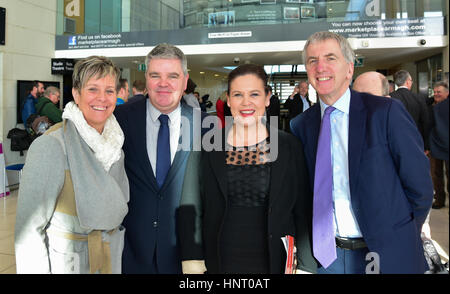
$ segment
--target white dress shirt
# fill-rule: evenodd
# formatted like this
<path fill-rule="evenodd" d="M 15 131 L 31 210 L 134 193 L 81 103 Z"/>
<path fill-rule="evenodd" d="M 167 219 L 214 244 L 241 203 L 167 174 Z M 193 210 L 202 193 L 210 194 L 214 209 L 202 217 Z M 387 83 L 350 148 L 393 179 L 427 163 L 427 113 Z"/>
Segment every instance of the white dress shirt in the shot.
<path fill-rule="evenodd" d="M 306 98 L 307 97 L 304 97 L 300 95 L 300 97 L 303 103 L 303 112 L 304 112 L 310 107 L 308 102 Z"/>
<path fill-rule="evenodd" d="M 149 99 L 147 99 L 146 132 L 146 139 L 147 151 L 154 175 L 156 178 L 157 143 L 158 135 L 160 124 L 159 117 L 162 113 L 152 105 Z M 181 108 L 180 103 L 177 108 L 167 115 L 169 116 L 170 149 L 171 153 L 171 162 L 172 164 L 178 147 L 179 141 L 181 121 Z"/>
<path fill-rule="evenodd" d="M 351 206 L 351 199 L 349 181 L 348 146 L 349 116 L 350 101 L 351 95 L 349 88 L 340 99 L 338 99 L 332 106 L 336 108 L 330 115 L 331 131 L 331 151 L 333 174 L 333 193 L 334 223 L 336 231 L 336 235 L 341 237 L 356 238 L 362 237 L 361 232 Z M 319 99 L 321 110 L 321 117 L 323 117 L 325 109 L 329 106 Z"/>

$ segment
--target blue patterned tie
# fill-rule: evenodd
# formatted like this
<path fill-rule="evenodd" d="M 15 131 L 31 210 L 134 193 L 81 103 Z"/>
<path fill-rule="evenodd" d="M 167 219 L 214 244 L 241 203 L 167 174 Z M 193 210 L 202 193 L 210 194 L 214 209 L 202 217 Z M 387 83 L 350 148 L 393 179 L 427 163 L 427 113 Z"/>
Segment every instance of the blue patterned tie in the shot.
<path fill-rule="evenodd" d="M 332 196 L 333 178 L 331 155 L 331 138 L 330 115 L 336 108 L 329 106 L 325 110 L 320 129 L 316 158 L 314 185 L 313 214 L 313 252 L 315 257 L 325 269 L 336 259 L 336 252 L 335 233 L 333 225 L 333 200 Z"/>
<path fill-rule="evenodd" d="M 166 177 L 171 165 L 170 138 L 168 122 L 169 117 L 162 113 L 159 117 L 160 125 L 157 142 L 157 150 L 156 173 L 156 179 L 159 187 L 161 188 L 164 183 Z"/>

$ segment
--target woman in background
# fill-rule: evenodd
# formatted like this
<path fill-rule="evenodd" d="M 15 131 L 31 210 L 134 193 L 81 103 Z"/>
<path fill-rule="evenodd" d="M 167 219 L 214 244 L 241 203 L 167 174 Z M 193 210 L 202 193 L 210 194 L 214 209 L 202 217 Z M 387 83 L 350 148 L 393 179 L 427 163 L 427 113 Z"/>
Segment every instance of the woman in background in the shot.
<path fill-rule="evenodd" d="M 62 122 L 55 125 L 35 140 L 29 149 L 19 190 L 15 231 L 15 246 L 17 273 L 121 273 L 121 260 L 125 231 L 121 224 L 128 211 L 127 203 L 129 199 L 128 182 L 124 167 L 124 156 L 121 149 L 124 141 L 124 136 L 113 114 L 115 108 L 120 74 L 120 70 L 106 57 L 92 56 L 77 62 L 74 69 L 72 94 L 75 102 L 69 102 L 64 109 Z"/>

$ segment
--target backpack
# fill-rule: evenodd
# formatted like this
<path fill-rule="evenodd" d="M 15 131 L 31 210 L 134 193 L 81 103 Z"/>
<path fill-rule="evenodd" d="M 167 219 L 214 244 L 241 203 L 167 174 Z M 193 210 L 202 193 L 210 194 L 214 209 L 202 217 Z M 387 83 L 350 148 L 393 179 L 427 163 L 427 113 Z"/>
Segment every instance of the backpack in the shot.
<path fill-rule="evenodd" d="M 20 156 L 24 155 L 23 151 L 28 149 L 32 141 L 32 139 L 26 130 L 21 129 L 17 128 L 12 128 L 8 133 L 7 138 L 12 140 L 11 141 L 11 151 L 20 151 Z"/>
<path fill-rule="evenodd" d="M 32 136 L 33 140 L 37 137 L 43 134 L 52 124 L 52 123 L 47 116 L 40 116 L 39 114 L 47 103 L 50 103 L 50 101 L 46 100 L 37 111 L 37 113 L 36 114 L 32 114 L 28 117 L 26 122 L 27 128 L 27 132 Z"/>

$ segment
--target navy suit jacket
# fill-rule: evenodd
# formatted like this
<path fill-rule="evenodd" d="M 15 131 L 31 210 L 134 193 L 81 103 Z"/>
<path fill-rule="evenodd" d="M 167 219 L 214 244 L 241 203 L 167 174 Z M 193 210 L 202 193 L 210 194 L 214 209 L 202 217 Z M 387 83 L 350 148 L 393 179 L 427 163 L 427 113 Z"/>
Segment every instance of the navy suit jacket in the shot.
<path fill-rule="evenodd" d="M 423 151 L 423 142 L 414 122 L 402 104 L 396 100 L 351 91 L 349 119 L 349 139 L 348 146 L 349 180 L 352 208 L 365 241 L 370 251 L 378 254 L 380 258 L 380 272 L 385 273 L 423 273 L 428 269 L 420 237 L 421 228 L 431 207 L 433 192 L 429 162 Z M 310 183 L 313 188 L 316 155 L 321 119 L 320 102 L 315 105 L 291 121 L 292 133 L 300 139 L 303 144 L 307 165 L 310 175 Z"/>
<path fill-rule="evenodd" d="M 181 263 L 177 233 L 177 219 L 187 161 L 193 145 L 193 138 L 198 139 L 198 134 L 193 132 L 194 126 L 193 109 L 184 103 L 181 104 L 182 124 L 180 134 L 184 145 L 188 136 L 190 139 L 188 148 L 177 151 L 163 186 L 159 188 L 148 157 L 146 141 L 146 117 L 147 113 L 146 98 L 132 103 L 127 103 L 116 108 L 115 115 L 124 133 L 125 137 L 123 148 L 125 155 L 125 166 L 130 186 L 130 192 L 129 211 L 123 223 L 126 229 L 124 250 L 122 260 L 122 273 L 150 273 L 156 255 L 157 266 L 160 273 L 171 274 L 181 273 Z M 183 117 L 190 121 L 188 129 L 183 124 Z"/>

